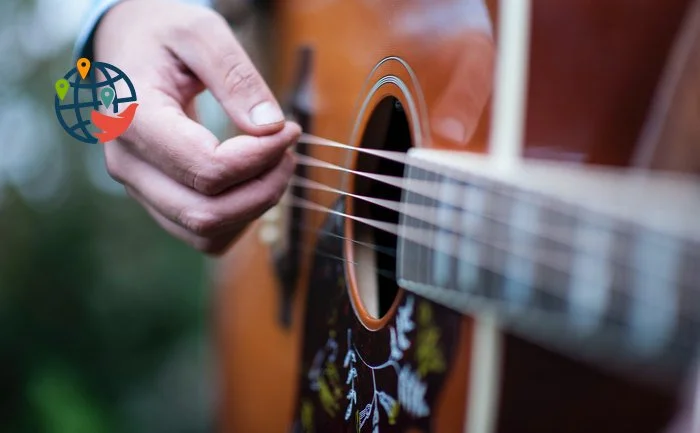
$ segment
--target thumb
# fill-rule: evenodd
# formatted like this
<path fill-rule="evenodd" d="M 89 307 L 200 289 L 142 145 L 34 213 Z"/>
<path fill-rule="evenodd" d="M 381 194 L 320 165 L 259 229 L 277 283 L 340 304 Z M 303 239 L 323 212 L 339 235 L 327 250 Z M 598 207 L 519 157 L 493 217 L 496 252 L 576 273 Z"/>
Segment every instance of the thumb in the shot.
<path fill-rule="evenodd" d="M 285 120 L 282 110 L 269 88 L 223 18 L 215 12 L 204 14 L 203 19 L 190 23 L 188 31 L 182 32 L 167 44 L 173 53 L 191 69 L 212 93 L 238 128 L 245 133 L 258 136 L 276 133 L 283 128 Z"/>

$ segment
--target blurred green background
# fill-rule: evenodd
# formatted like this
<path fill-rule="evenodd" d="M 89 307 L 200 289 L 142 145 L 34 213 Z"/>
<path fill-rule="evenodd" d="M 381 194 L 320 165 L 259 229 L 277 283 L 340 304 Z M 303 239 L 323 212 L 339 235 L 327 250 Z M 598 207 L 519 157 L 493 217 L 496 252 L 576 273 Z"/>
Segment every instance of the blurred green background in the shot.
<path fill-rule="evenodd" d="M 212 356 L 208 336 L 209 268 L 205 258 L 168 235 L 106 175 L 101 147 L 73 141 L 60 127 L 54 115 L 54 82 L 72 67 L 71 48 L 91 4 L 90 0 L 2 0 L 0 8 L 0 433 L 23 433 L 202 432 L 211 430 L 212 391 Z"/>

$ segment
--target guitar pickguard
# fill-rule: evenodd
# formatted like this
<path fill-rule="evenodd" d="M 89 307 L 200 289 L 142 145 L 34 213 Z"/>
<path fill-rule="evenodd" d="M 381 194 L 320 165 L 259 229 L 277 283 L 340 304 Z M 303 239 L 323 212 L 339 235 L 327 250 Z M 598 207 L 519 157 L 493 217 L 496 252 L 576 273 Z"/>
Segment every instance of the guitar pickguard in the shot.
<path fill-rule="evenodd" d="M 395 313 L 383 328 L 375 331 L 369 330 L 358 320 L 349 296 L 343 258 L 343 218 L 330 214 L 319 238 L 311 274 L 306 308 L 305 339 L 303 346 L 297 405 L 293 431 L 306 433 L 352 431 L 365 432 L 402 431 L 409 428 L 430 432 L 433 409 L 451 365 L 460 334 L 461 315 L 414 294 L 403 293 Z M 342 199 L 336 206 L 336 210 L 342 211 Z"/>

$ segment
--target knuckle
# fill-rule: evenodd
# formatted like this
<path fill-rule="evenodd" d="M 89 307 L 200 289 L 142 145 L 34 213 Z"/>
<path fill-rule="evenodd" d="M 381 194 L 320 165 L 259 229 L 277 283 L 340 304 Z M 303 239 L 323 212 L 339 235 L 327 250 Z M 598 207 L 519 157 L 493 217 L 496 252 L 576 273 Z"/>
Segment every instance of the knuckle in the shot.
<path fill-rule="evenodd" d="M 216 195 L 224 189 L 225 185 L 224 171 L 217 165 L 207 165 L 203 167 L 194 167 L 190 169 L 190 184 L 192 188 L 201 193 L 210 196 Z"/>
<path fill-rule="evenodd" d="M 278 204 L 282 197 L 286 189 L 286 184 L 279 185 L 272 185 L 266 188 L 265 187 L 265 192 L 263 195 L 263 199 L 262 206 L 264 209 L 268 209 Z"/>
<path fill-rule="evenodd" d="M 180 43 L 185 42 L 198 41 L 202 39 L 202 29 L 211 29 L 226 23 L 218 13 L 208 9 L 198 8 L 192 10 L 188 19 L 179 21 L 174 25 L 168 28 L 170 32 L 169 36 L 175 41 Z"/>
<path fill-rule="evenodd" d="M 264 187 L 264 194 L 262 194 L 264 208 L 268 209 L 278 204 L 284 195 L 287 189 L 289 180 L 292 174 L 292 172 L 288 163 L 289 158 L 285 157 L 281 164 L 280 170 L 268 179 Z"/>
<path fill-rule="evenodd" d="M 222 68 L 225 72 L 224 81 L 224 88 L 227 93 L 231 94 L 238 92 L 255 89 L 257 82 L 256 78 L 257 73 L 253 66 L 246 61 L 246 59 L 234 54 L 229 54 L 222 57 Z"/>
<path fill-rule="evenodd" d="M 201 206 L 197 208 L 186 209 L 181 212 L 179 218 L 180 223 L 188 230 L 193 233 L 200 236 L 205 236 L 209 235 L 221 225 L 222 220 L 216 212 L 209 206 Z"/>
<path fill-rule="evenodd" d="M 229 25 L 224 17 L 213 9 L 209 8 L 198 8 L 197 13 L 193 15 L 195 22 L 196 26 L 203 26 L 206 28 L 229 28 Z"/>

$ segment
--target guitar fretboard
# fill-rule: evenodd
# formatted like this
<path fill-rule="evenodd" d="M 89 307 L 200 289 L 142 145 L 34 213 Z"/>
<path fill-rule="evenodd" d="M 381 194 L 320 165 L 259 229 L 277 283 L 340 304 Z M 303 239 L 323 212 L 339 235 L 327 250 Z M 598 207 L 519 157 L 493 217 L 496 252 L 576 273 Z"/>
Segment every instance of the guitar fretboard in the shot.
<path fill-rule="evenodd" d="M 459 311 L 476 316 L 485 309 L 493 311 L 511 330 L 581 355 L 605 356 L 640 364 L 682 367 L 696 355 L 700 326 L 700 186 L 697 180 L 666 175 L 529 162 L 505 173 L 495 169 L 483 158 L 419 150 L 411 154 L 412 165 L 407 165 L 402 203 L 397 271 L 399 285 Z M 440 185 L 432 194 L 421 194 L 421 185 Z M 429 210 L 418 216 L 414 209 Z"/>

